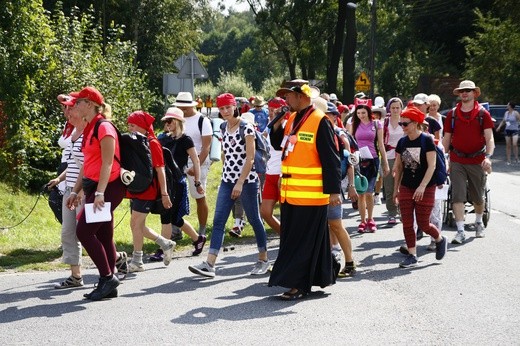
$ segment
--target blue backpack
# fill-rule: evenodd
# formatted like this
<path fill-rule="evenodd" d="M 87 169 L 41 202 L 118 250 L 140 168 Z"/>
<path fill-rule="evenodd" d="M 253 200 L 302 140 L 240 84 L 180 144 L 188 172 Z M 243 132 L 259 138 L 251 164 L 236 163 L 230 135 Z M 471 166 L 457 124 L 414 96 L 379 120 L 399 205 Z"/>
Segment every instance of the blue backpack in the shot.
<path fill-rule="evenodd" d="M 259 131 L 255 129 L 255 153 L 253 169 L 256 173 L 261 174 L 265 174 L 267 170 L 267 162 L 270 157 L 270 147 L 266 137 L 263 136 Z M 245 140 L 245 127 L 247 123 L 242 119 L 239 126 L 239 131 L 241 138 Z M 220 126 L 223 135 L 224 134 L 227 122 L 223 122 Z"/>
<path fill-rule="evenodd" d="M 446 165 L 446 161 L 444 153 L 442 149 L 435 144 L 436 156 L 436 167 L 432 178 L 437 186 L 445 184 L 448 176 Z M 427 135 L 421 133 L 421 150 L 425 153 L 425 147 Z"/>

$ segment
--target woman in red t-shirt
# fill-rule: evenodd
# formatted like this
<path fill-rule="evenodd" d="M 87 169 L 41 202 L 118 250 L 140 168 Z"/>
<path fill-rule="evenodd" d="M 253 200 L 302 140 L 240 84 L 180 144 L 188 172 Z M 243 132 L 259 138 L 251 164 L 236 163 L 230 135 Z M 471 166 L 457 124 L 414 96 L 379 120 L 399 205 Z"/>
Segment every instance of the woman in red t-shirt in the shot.
<path fill-rule="evenodd" d="M 154 241 L 160 246 L 164 253 L 163 261 L 166 266 L 170 264 L 174 249 L 176 244 L 171 240 L 159 235 L 147 226 L 145 222 L 148 215 L 156 202 L 159 191 L 160 192 L 162 206 L 166 209 L 172 208 L 172 204 L 167 189 L 165 171 L 165 166 L 162 147 L 154 133 L 153 124 L 155 118 L 149 114 L 143 111 L 135 111 L 128 116 L 127 120 L 129 132 L 135 132 L 148 137 L 151 154 L 152 164 L 156 172 L 151 185 L 143 192 L 137 194 L 127 193 L 127 198 L 131 198 L 131 225 L 134 249 L 132 259 L 128 265 L 129 272 L 140 272 L 144 270 L 143 255 L 143 241 L 145 237 Z"/>
<path fill-rule="evenodd" d="M 82 152 L 84 153 L 84 164 L 81 170 L 77 181 L 67 201 L 67 205 L 71 210 L 81 202 L 77 195 L 83 188 L 86 205 L 91 203 L 95 212 L 99 212 L 105 206 L 105 202 L 111 202 L 110 210 L 111 216 L 111 221 L 87 223 L 84 210 L 79 216 L 76 232 L 78 238 L 98 269 L 100 277 L 97 287 L 93 292 L 85 295 L 86 299 L 99 300 L 109 297 L 116 297 L 119 280 L 114 274 L 117 254 L 113 238 L 113 212 L 123 199 L 125 192 L 125 188 L 119 177 L 120 171 L 120 165 L 114 158 L 119 159 L 120 155 L 118 137 L 116 129 L 110 122 L 100 122 L 96 136 L 93 136 L 94 129 L 98 121 L 111 118 L 111 107 L 104 103 L 104 99 L 101 93 L 93 87 L 85 87 L 80 91 L 69 94 L 75 99 L 73 108 L 88 122 L 83 132 Z"/>

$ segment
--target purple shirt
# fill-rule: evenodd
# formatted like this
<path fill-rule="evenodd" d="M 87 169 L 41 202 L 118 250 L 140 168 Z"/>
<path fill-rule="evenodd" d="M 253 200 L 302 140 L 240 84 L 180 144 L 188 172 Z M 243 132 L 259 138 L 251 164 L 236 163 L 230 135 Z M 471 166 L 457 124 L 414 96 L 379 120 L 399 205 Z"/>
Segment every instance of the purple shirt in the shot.
<path fill-rule="evenodd" d="M 377 129 L 382 129 L 383 125 L 380 121 L 372 121 L 367 124 L 360 123 L 357 129 L 355 134 L 355 138 L 358 144 L 359 148 L 368 147 L 374 159 L 378 157 L 378 153 L 375 146 L 374 142 L 376 137 L 376 133 L 375 124 L 377 124 Z"/>

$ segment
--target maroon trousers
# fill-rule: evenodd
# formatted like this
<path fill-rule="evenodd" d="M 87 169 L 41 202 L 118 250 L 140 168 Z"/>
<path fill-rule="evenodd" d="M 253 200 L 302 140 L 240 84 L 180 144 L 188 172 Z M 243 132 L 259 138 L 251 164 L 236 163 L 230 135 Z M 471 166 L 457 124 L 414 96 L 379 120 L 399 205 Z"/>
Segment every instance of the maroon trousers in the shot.
<path fill-rule="evenodd" d="M 95 223 L 86 223 L 84 209 L 79 218 L 76 229 L 76 233 L 79 240 L 87 252 L 98 269 L 100 276 L 108 276 L 114 273 L 117 253 L 113 239 L 114 229 L 114 221 L 113 212 L 120 203 L 125 195 L 125 187 L 119 178 L 112 182 L 108 183 L 104 195 L 105 202 L 111 202 L 111 209 L 112 219 L 111 221 Z M 95 190 L 86 196 L 86 203 L 93 203 L 95 196 Z"/>
<path fill-rule="evenodd" d="M 416 236 L 414 228 L 414 212 L 417 223 L 419 229 L 436 239 L 439 237 L 440 233 L 436 226 L 430 223 L 430 217 L 435 201 L 435 186 L 428 187 L 426 188 L 421 201 L 416 201 L 412 198 L 415 190 L 401 185 L 399 192 L 399 205 L 401 214 L 401 218 L 403 226 L 403 231 L 407 247 L 412 248 L 416 247 Z"/>

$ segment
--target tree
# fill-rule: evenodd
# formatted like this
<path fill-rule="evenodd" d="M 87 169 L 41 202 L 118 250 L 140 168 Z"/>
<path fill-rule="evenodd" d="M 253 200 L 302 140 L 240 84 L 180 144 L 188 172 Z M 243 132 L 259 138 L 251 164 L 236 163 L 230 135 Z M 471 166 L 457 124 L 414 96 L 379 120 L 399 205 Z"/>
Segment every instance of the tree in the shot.
<path fill-rule="evenodd" d="M 512 86 L 520 85 L 520 61 L 517 56 L 520 51 L 520 30 L 517 22 L 509 18 L 503 19 L 495 18 L 490 15 L 486 15 L 476 10 L 477 20 L 475 25 L 478 30 L 475 37 L 465 37 L 463 41 L 466 45 L 467 57 L 465 61 L 466 70 L 464 74 L 465 78 L 473 80 L 479 85 L 486 100 L 495 103 L 504 104 L 512 100 L 520 100 L 520 90 Z"/>

